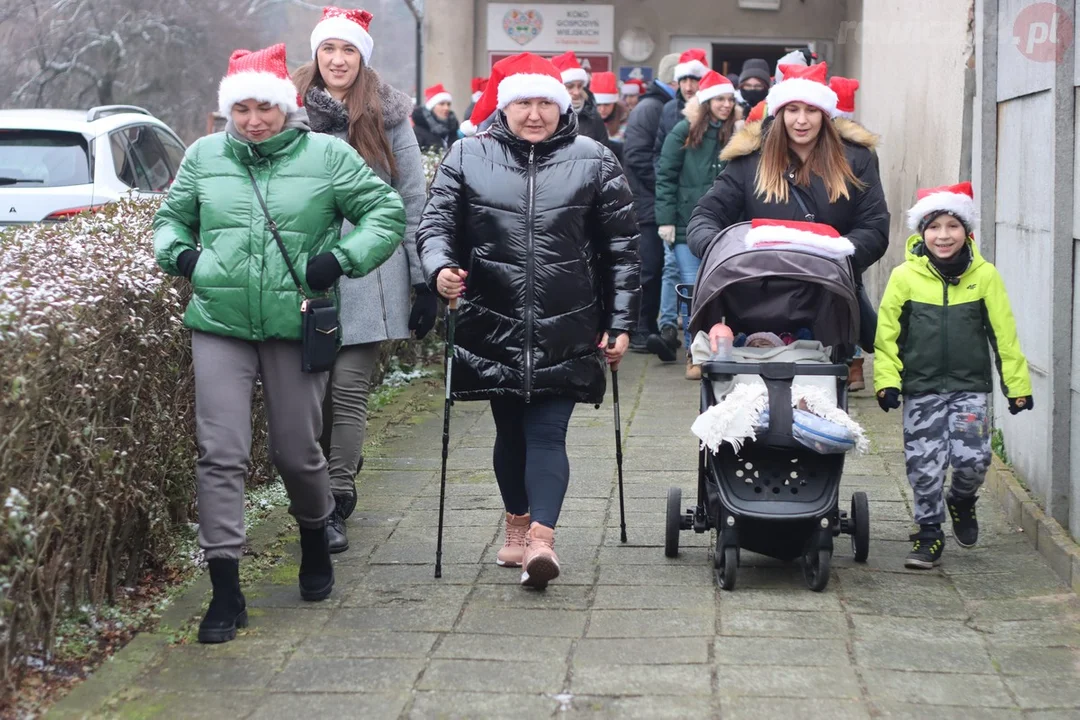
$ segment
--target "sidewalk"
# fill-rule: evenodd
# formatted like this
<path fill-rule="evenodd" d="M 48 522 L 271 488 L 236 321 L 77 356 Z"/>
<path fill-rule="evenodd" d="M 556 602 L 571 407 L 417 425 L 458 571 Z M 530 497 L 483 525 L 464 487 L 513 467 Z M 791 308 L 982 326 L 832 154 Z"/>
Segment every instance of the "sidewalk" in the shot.
<path fill-rule="evenodd" d="M 351 549 L 336 560 L 337 584 L 330 601 L 301 603 L 293 564 L 274 572 L 248 594 L 252 626 L 235 641 L 219 646 L 179 645 L 149 655 L 128 687 L 109 687 L 113 700 L 100 707 L 57 706 L 51 717 L 274 718 L 661 718 L 889 717 L 1074 718 L 1080 714 L 1080 602 L 986 495 L 979 507 L 983 532 L 978 549 L 963 551 L 949 539 L 942 567 L 929 573 L 903 570 L 911 516 L 897 413 L 881 414 L 868 392 L 855 399 L 852 411 L 873 435 L 873 453 L 850 458 L 841 491 L 843 508 L 853 490 L 867 490 L 871 501 L 871 555 L 865 567 L 854 564 L 846 537 L 838 540 L 830 585 L 821 595 L 806 589 L 799 568 L 744 554 L 734 594 L 714 588 L 710 536 L 681 533 L 681 557 L 669 561 L 663 554 L 664 499 L 669 485 L 681 485 L 687 503 L 696 495 L 696 442 L 687 429 L 697 413 L 697 386 L 682 379 L 683 368 L 630 355 L 621 373 L 628 544 L 620 543 L 611 405 L 577 407 L 570 434 L 571 485 L 556 539 L 564 574 L 542 594 L 517 587 L 518 571 L 496 567 L 494 554 L 501 543 L 501 507 L 491 468 L 492 420 L 483 403 L 458 403 L 453 412 L 443 579 L 433 580 L 442 419 L 435 412 L 364 465 L 360 501 L 350 524 Z"/>

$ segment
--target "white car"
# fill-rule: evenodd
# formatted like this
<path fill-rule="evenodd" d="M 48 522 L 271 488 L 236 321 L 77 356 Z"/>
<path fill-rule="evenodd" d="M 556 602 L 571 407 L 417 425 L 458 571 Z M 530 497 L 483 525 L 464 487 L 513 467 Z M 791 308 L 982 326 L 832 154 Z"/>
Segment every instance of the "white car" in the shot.
<path fill-rule="evenodd" d="M 117 201 L 127 195 L 150 196 L 165 193 L 174 178 L 185 151 L 185 145 L 168 126 L 145 110 L 131 106 L 103 106 L 84 111 L 44 109 L 0 110 L 0 227 L 46 221 L 63 221 L 78 213 Z"/>

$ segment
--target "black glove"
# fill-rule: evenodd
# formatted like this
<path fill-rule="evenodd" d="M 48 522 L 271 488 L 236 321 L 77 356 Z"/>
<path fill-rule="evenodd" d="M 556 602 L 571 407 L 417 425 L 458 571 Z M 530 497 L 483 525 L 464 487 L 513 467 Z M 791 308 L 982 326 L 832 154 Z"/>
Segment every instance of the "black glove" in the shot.
<path fill-rule="evenodd" d="M 322 292 L 332 287 L 339 277 L 344 273 L 335 255 L 329 251 L 315 256 L 309 259 L 306 268 L 306 278 L 308 286 L 315 292 Z"/>
<path fill-rule="evenodd" d="M 176 263 L 178 269 L 183 276 L 190 281 L 202 251 L 189 249 L 181 252 L 177 258 Z"/>
<path fill-rule="evenodd" d="M 435 324 L 438 312 L 438 301 L 436 296 L 425 283 L 420 283 L 413 286 L 415 295 L 408 323 L 408 329 L 414 332 L 417 339 L 422 339 L 431 331 Z"/>
<path fill-rule="evenodd" d="M 891 409 L 897 409 L 901 406 L 900 399 L 900 390 L 896 388 L 886 388 L 877 394 L 877 400 L 879 405 L 883 411 L 887 412 Z"/>
<path fill-rule="evenodd" d="M 1009 411 L 1013 416 L 1025 410 L 1032 410 L 1034 405 L 1033 398 L 1031 395 L 1018 398 L 1009 398 Z"/>

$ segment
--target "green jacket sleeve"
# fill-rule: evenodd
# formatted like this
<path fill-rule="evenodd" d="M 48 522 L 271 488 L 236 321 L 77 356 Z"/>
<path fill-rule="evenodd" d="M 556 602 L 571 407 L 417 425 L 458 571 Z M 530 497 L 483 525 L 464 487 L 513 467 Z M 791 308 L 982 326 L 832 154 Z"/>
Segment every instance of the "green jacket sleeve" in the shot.
<path fill-rule="evenodd" d="M 332 250 L 346 276 L 356 278 L 367 275 L 388 259 L 402 242 L 405 230 L 405 212 L 401 197 L 372 171 L 355 151 L 341 140 L 330 144 L 327 150 L 327 164 L 332 180 L 336 204 L 345 218 L 356 226 L 353 230 L 341 238 Z"/>
<path fill-rule="evenodd" d="M 899 357 L 900 350 L 898 343 L 901 332 L 901 315 L 904 304 L 908 301 L 906 284 L 903 277 L 903 265 L 892 272 L 878 311 L 878 321 L 874 347 L 874 377 L 875 393 L 887 388 L 902 389 L 901 383 L 902 363 Z"/>
<path fill-rule="evenodd" d="M 677 217 L 679 181 L 685 158 L 685 142 L 687 137 L 689 125 L 686 121 L 681 121 L 667 136 L 664 141 L 657 169 L 655 214 L 657 225 L 675 225 Z"/>
<path fill-rule="evenodd" d="M 182 251 L 198 249 L 197 238 L 199 230 L 199 200 L 197 190 L 198 167 L 200 143 L 196 142 L 187 150 L 173 182 L 152 223 L 155 258 L 157 263 L 166 273 L 177 276 L 182 275 L 175 262 Z"/>
<path fill-rule="evenodd" d="M 1021 350 L 1015 322 L 1003 280 L 996 268 L 991 268 L 988 287 L 984 299 L 987 315 L 988 332 L 995 353 L 1003 391 L 1007 398 L 1017 398 L 1032 395 L 1030 375 L 1027 361 Z"/>

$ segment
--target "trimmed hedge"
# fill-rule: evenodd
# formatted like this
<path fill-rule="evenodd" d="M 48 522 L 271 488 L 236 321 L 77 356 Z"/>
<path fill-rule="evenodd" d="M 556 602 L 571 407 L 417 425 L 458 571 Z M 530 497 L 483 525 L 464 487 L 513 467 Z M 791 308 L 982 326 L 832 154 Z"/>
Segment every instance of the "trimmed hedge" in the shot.
<path fill-rule="evenodd" d="M 189 339 L 180 322 L 188 291 L 185 283 L 162 275 L 153 260 L 151 222 L 158 203 L 127 201 L 61 225 L 36 225 L 5 235 L 0 242 L 0 496 L 5 501 L 4 534 L 0 541 L 0 672 L 10 686 L 22 655 L 49 653 L 58 621 L 71 608 L 113 601 L 117 584 L 134 584 L 147 568 L 164 566 L 173 550 L 172 526 L 194 520 L 194 398 Z M 256 483 L 267 480 L 266 452 L 254 452 L 252 477 Z M 254 404 L 256 443 L 265 443 L 261 404 Z"/>

